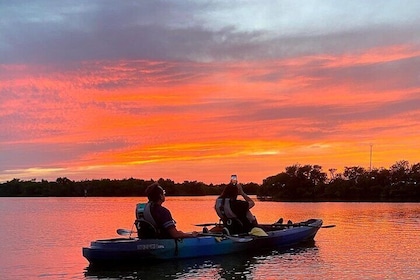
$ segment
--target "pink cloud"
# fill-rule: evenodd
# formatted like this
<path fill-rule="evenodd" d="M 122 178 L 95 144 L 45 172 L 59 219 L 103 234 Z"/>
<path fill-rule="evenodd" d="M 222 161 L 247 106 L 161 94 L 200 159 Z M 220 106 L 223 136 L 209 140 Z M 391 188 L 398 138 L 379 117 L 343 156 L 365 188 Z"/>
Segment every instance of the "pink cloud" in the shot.
<path fill-rule="evenodd" d="M 419 157 L 419 88 L 417 75 L 419 51 L 414 47 L 398 46 L 337 55 L 308 56 L 275 60 L 239 62 L 234 61 L 200 63 L 135 60 L 85 62 L 62 68 L 56 65 L 2 65 L 0 93 L 1 152 L 7 160 L 0 163 L 0 173 L 3 179 L 19 176 L 63 176 L 70 174 L 76 178 L 118 176 L 163 177 L 220 182 L 225 180 L 226 172 L 242 173 L 244 180 L 257 181 L 281 171 L 281 167 L 293 164 L 297 162 L 339 168 L 343 165 L 366 165 L 369 145 L 373 142 L 375 149 L 375 165 L 388 166 L 398 160 L 405 159 L 417 162 Z"/>

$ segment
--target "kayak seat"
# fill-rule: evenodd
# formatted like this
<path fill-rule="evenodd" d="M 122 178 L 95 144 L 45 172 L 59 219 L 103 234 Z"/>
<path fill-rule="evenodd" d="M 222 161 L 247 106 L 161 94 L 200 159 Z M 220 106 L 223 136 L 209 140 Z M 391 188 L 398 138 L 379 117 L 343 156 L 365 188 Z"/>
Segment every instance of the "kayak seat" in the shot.
<path fill-rule="evenodd" d="M 138 237 L 142 239 L 149 239 L 158 238 L 158 232 L 156 228 L 149 222 L 143 219 L 139 219 L 135 221 L 135 225 L 137 229 Z"/>

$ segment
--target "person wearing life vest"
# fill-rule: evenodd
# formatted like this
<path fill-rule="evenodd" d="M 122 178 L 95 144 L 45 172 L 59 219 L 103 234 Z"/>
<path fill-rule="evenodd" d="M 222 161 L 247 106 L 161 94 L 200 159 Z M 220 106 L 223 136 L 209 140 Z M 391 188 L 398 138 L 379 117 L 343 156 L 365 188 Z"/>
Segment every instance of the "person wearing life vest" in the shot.
<path fill-rule="evenodd" d="M 216 212 L 219 217 L 223 222 L 224 226 L 228 228 L 228 229 L 231 234 L 238 233 L 243 233 L 248 232 L 254 227 L 258 225 L 256 218 L 250 211 L 251 208 L 254 207 L 255 203 L 243 190 L 242 185 L 237 183 L 237 175 L 232 175 L 230 183 L 225 187 L 221 195 L 216 199 L 215 208 Z M 238 195 L 242 196 L 244 200 L 237 199 Z"/>
<path fill-rule="evenodd" d="M 162 206 L 162 203 L 165 202 L 165 190 L 156 182 L 147 187 L 146 192 L 149 201 L 145 206 L 139 209 L 140 203 L 138 206 L 136 214 L 138 221 L 143 219 L 152 225 L 156 230 L 158 238 L 171 238 L 175 239 L 196 237 L 198 234 L 195 230 L 191 233 L 185 233 L 177 229 L 175 223 L 176 223 L 172 217 L 171 212 L 166 208 Z"/>

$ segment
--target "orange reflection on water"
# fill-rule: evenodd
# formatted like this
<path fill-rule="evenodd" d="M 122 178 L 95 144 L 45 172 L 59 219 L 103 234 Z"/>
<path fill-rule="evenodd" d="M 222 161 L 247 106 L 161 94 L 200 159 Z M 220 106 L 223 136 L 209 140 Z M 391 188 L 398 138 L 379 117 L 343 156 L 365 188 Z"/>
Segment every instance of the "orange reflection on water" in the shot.
<path fill-rule="evenodd" d="M 257 201 L 253 211 L 260 223 L 269 223 L 277 221 L 279 217 L 297 222 L 312 218 L 322 218 L 325 225 L 336 224 L 335 228 L 321 228 L 316 236 L 314 244 L 285 250 L 271 250 L 264 252 L 248 252 L 240 255 L 228 256 L 151 265 L 115 271 L 110 267 L 105 270 L 87 270 L 87 277 L 115 277 L 115 273 L 129 277 L 135 275 L 150 276 L 154 279 L 173 277 L 183 278 L 231 276 L 258 279 L 278 279 L 279 275 L 288 279 L 307 278 L 315 274 L 322 279 L 346 278 L 355 279 L 367 278 L 372 279 L 414 279 L 420 269 L 420 246 L 418 242 L 420 231 L 418 220 L 420 216 L 420 207 L 415 203 L 293 203 L 263 202 Z M 135 203 L 147 201 L 145 197 L 127 198 L 89 198 L 1 198 L 0 208 L 3 213 L 0 217 L 2 241 L 0 243 L 0 271 L 4 279 L 63 278 L 83 278 L 88 262 L 82 257 L 81 247 L 89 245 L 91 240 L 120 237 L 116 234 L 116 229 L 121 228 L 131 229 L 134 219 Z M 193 224 L 219 221 L 213 209 L 215 196 L 207 197 L 168 197 L 164 205 L 170 209 L 179 229 L 184 231 L 201 230 Z"/>

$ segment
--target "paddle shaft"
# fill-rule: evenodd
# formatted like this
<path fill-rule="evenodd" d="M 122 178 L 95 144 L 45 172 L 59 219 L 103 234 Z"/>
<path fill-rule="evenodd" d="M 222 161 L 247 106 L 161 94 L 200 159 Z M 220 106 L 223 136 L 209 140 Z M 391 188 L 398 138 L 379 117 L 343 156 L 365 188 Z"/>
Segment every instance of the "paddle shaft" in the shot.
<path fill-rule="evenodd" d="M 223 234 L 211 233 L 199 233 L 199 235 L 204 236 L 209 236 L 223 238 L 229 239 L 235 242 L 248 242 L 254 240 L 251 238 L 239 237 L 231 236 Z M 124 236 L 133 234 L 138 232 L 136 232 L 131 230 L 123 229 L 117 229 L 117 233 L 120 235 Z"/>
<path fill-rule="evenodd" d="M 279 227 L 298 226 L 302 226 L 318 228 L 331 228 L 336 226 L 337 225 L 332 225 L 318 226 L 310 225 L 302 223 L 286 224 L 275 223 L 273 224 L 258 224 L 261 226 L 266 226 Z M 211 226 L 223 226 L 222 224 L 218 223 L 204 223 L 202 224 L 195 224 L 195 226 L 200 226 L 204 227 Z"/>
<path fill-rule="evenodd" d="M 337 226 L 335 225 L 318 226 L 305 224 L 300 223 L 294 224 L 283 224 L 275 223 L 273 224 L 259 224 L 260 226 L 264 226 L 281 227 L 285 227 L 292 226 L 294 227 L 299 226 L 303 226 L 317 228 L 331 228 Z"/>
<path fill-rule="evenodd" d="M 204 227 L 211 226 L 218 226 L 218 225 L 222 226 L 224 224 L 218 223 L 204 223 L 200 224 L 195 224 L 194 226 Z"/>

